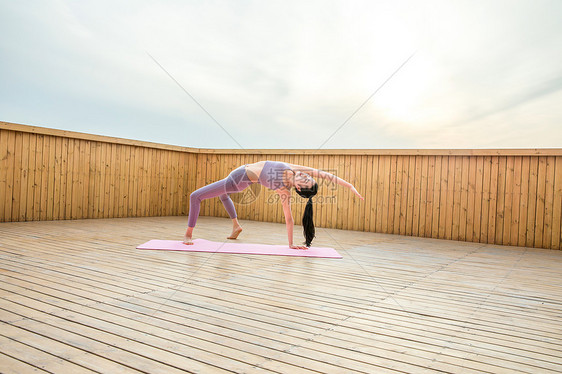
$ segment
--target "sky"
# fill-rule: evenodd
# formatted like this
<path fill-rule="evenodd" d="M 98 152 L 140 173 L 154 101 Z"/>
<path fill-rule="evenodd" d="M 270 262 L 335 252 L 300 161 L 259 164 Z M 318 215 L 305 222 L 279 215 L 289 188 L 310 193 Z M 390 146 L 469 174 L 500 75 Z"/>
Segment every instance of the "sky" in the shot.
<path fill-rule="evenodd" d="M 198 148 L 356 149 L 511 148 L 550 148 L 562 146 L 562 1 L 531 0 L 317 1 L 233 1 L 138 0 L 122 1 L 0 0 L 0 121 Z"/>

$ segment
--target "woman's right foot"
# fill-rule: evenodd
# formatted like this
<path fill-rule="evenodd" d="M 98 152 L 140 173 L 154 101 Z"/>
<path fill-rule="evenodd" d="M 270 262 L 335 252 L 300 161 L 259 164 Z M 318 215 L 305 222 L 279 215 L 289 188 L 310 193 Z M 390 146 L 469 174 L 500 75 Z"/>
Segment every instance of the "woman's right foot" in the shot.
<path fill-rule="evenodd" d="M 242 232 L 242 228 L 243 227 L 239 226 L 235 228 L 233 228 L 231 235 L 226 239 L 237 239 L 238 235 Z"/>
<path fill-rule="evenodd" d="M 183 244 L 188 245 L 192 245 L 194 244 L 191 237 L 185 236 L 184 237 Z"/>

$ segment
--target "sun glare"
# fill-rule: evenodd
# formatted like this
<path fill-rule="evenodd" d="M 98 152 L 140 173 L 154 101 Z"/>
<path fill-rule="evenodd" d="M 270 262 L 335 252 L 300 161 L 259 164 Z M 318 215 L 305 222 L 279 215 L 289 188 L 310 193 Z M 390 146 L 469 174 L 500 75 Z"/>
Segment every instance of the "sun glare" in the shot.
<path fill-rule="evenodd" d="M 375 104 L 388 118 L 396 121 L 405 122 L 413 126 L 421 125 L 423 121 L 423 105 L 424 97 L 428 95 L 434 78 L 434 73 L 431 65 L 423 54 L 418 53 L 393 77 L 381 91 L 379 95 L 375 100 Z"/>

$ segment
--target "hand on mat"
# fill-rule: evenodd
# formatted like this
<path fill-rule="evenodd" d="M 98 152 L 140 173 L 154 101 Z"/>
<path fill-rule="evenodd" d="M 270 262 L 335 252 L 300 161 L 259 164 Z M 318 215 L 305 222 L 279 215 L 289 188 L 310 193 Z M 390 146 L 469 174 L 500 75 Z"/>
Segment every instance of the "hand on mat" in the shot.
<path fill-rule="evenodd" d="M 352 192 L 356 194 L 361 200 L 365 200 L 364 199 L 358 192 L 354 186 L 351 186 L 351 188 Z"/>
<path fill-rule="evenodd" d="M 288 246 L 292 249 L 296 249 L 305 250 L 309 248 L 305 246 L 292 245 Z"/>

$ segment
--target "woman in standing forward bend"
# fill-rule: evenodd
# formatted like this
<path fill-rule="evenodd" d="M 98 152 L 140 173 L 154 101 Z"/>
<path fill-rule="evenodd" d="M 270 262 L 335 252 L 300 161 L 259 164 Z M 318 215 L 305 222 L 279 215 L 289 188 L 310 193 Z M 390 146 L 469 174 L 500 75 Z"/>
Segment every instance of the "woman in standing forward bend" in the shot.
<path fill-rule="evenodd" d="M 351 189 L 359 198 L 363 199 L 352 184 L 332 174 L 309 167 L 274 161 L 260 161 L 255 163 L 243 165 L 232 171 L 226 178 L 203 187 L 193 192 L 190 196 L 190 204 L 188 226 L 184 239 L 184 244 L 192 245 L 192 233 L 199 215 L 201 201 L 214 197 L 219 197 L 233 222 L 233 230 L 228 239 L 236 239 L 242 230 L 237 218 L 235 207 L 229 195 L 243 190 L 253 183 L 258 183 L 273 190 L 280 196 L 286 223 L 289 247 L 293 249 L 305 249 L 310 246 L 315 234 L 315 230 L 312 217 L 312 197 L 317 194 L 318 185 L 314 178 L 322 178 Z M 293 230 L 294 222 L 290 205 L 290 190 L 293 186 L 300 196 L 308 199 L 305 209 L 302 222 L 306 246 L 293 245 Z"/>

